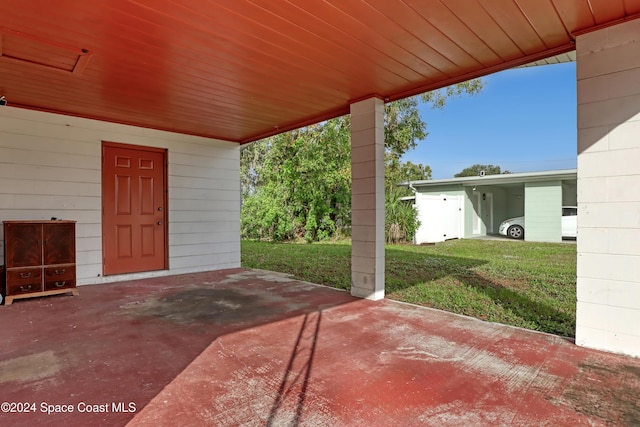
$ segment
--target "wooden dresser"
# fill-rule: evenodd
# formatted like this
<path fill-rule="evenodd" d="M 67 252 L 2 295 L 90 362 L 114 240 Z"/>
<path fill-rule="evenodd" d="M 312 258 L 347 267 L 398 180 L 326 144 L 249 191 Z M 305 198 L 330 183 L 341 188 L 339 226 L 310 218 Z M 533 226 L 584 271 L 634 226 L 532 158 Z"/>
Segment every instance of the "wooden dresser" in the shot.
<path fill-rule="evenodd" d="M 76 288 L 75 241 L 75 221 L 60 220 L 50 221 L 4 221 L 4 232 L 5 278 L 4 301 L 5 305 L 11 304 L 14 299 L 34 297 L 66 293 L 79 294 Z"/>

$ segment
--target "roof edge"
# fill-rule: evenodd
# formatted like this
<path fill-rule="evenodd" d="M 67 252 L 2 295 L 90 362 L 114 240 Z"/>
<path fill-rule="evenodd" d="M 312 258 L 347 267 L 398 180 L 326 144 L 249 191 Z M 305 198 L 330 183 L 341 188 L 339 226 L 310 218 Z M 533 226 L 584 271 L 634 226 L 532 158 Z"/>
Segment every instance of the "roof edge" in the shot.
<path fill-rule="evenodd" d="M 479 185 L 491 183 L 497 184 L 502 183 L 508 183 L 526 181 L 526 182 L 560 179 L 573 179 L 577 178 L 577 169 L 564 169 L 558 170 L 516 173 L 466 177 L 451 178 L 431 180 L 407 181 L 397 184 L 403 186 L 411 185 L 414 187 L 422 187 L 446 184 Z"/>

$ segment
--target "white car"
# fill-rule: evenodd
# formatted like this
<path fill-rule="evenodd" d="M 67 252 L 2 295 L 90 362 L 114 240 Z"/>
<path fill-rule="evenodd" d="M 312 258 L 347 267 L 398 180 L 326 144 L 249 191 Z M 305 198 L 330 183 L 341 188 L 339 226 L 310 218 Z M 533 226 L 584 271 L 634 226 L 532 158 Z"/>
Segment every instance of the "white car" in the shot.
<path fill-rule="evenodd" d="M 573 206 L 566 206 L 562 208 L 562 238 L 577 238 L 577 207 Z M 514 239 L 523 239 L 525 230 L 524 231 L 525 216 L 508 219 L 502 222 L 499 228 L 499 233 Z"/>

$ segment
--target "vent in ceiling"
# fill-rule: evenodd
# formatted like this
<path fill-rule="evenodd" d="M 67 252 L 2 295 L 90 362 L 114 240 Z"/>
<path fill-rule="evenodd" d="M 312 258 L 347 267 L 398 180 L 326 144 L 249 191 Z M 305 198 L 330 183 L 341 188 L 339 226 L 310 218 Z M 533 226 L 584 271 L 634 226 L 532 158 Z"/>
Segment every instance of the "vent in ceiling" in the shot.
<path fill-rule="evenodd" d="M 53 69 L 80 75 L 90 60 L 91 54 L 88 50 L 70 47 L 50 41 L 41 39 L 37 37 L 4 29 L 0 29 L 0 60 L 19 61 L 20 63 L 46 67 Z"/>

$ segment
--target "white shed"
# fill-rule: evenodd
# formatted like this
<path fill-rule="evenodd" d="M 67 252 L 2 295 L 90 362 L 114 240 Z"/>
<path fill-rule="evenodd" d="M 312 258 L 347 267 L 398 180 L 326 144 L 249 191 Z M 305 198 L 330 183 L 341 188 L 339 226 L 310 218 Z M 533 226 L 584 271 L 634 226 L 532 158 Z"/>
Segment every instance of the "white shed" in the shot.
<path fill-rule="evenodd" d="M 432 195 L 417 193 L 415 200 L 415 206 L 418 212 L 418 219 L 421 225 L 416 233 L 415 240 L 416 244 L 440 242 L 446 240 L 464 237 L 463 236 L 464 223 L 463 202 L 462 196 L 442 194 L 440 195 Z"/>

